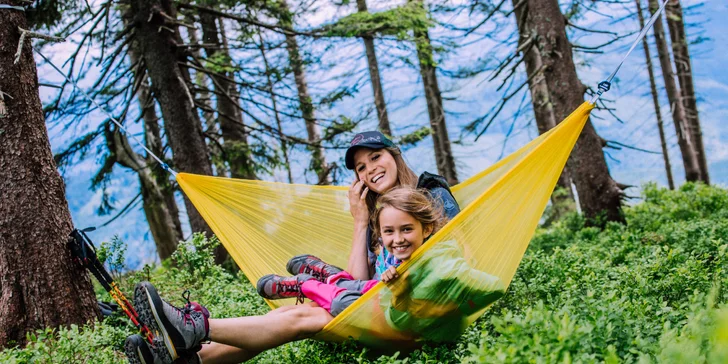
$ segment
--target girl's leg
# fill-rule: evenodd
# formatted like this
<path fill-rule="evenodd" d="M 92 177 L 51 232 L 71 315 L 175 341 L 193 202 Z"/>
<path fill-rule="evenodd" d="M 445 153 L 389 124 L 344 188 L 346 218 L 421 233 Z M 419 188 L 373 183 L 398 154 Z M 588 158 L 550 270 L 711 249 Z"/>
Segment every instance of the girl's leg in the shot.
<path fill-rule="evenodd" d="M 276 347 L 289 342 L 298 340 L 312 336 L 322 330 L 325 325 L 334 318 L 323 308 L 308 304 L 277 309 L 266 315 L 223 319 L 209 319 L 209 336 L 211 341 L 243 349 L 252 354 Z"/>
<path fill-rule="evenodd" d="M 301 284 L 301 291 L 305 296 L 307 298 L 312 300 L 321 307 L 330 312 L 332 301 L 339 295 L 343 293 L 347 289 L 338 287 L 332 284 L 326 284 L 312 279 Z"/>
<path fill-rule="evenodd" d="M 212 363 L 223 364 L 232 364 L 241 363 L 249 360 L 256 356 L 259 352 L 252 352 L 236 347 L 214 342 L 209 343 L 211 344 L 203 344 L 201 350 L 197 353 L 204 364 Z"/>
<path fill-rule="evenodd" d="M 331 307 L 329 311 L 333 316 L 337 316 L 352 304 L 364 294 L 379 282 L 375 280 L 364 281 L 358 280 L 338 280 L 337 285 L 345 287 L 349 287 L 349 289 L 343 289 L 331 302 Z"/>

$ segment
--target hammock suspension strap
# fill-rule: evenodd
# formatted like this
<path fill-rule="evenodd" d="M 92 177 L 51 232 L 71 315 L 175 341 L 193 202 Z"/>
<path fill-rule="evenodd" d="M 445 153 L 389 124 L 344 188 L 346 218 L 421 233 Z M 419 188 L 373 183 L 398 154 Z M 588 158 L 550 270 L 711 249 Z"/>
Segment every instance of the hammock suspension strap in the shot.
<path fill-rule="evenodd" d="M 75 228 L 71 233 L 67 244 L 75 261 L 83 267 L 89 270 L 103 287 L 117 303 L 122 310 L 137 328 L 150 345 L 154 346 L 152 333 L 150 329 L 140 321 L 138 314 L 132 305 L 118 287 L 116 283 L 98 258 L 94 245 L 85 233 L 96 229 L 92 227 L 80 230 Z"/>
<path fill-rule="evenodd" d="M 623 64 L 631 53 L 646 35 L 649 30 L 657 20 L 665 8 L 669 0 L 664 0 L 661 6 L 652 16 L 646 25 L 640 32 L 635 40 L 618 65 L 612 73 L 607 78 L 607 79 L 599 83 L 597 91 L 590 101 L 590 104 L 594 105 L 604 92 L 610 91 L 611 83 Z"/>

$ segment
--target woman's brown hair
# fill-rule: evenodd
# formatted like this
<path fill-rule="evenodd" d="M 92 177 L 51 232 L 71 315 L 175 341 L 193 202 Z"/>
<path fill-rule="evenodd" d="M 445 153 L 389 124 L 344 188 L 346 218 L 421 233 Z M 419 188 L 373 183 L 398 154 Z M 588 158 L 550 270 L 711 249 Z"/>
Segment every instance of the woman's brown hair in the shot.
<path fill-rule="evenodd" d="M 432 227 L 432 234 L 438 231 L 446 222 L 442 207 L 438 204 L 434 204 L 427 190 L 420 190 L 409 187 L 395 187 L 378 198 L 375 209 L 371 216 L 371 222 L 373 229 L 373 241 L 378 241 L 381 236 L 379 217 L 382 210 L 387 207 L 391 207 L 409 214 L 422 224 L 423 229 L 428 226 Z"/>
<path fill-rule="evenodd" d="M 418 178 L 416 174 L 411 170 L 404 160 L 401 151 L 397 148 L 392 147 L 382 148 L 391 154 L 395 162 L 397 169 L 397 180 L 398 184 L 393 188 L 402 187 L 406 187 L 415 188 L 417 184 Z M 366 202 L 370 216 L 371 216 L 375 209 L 377 200 L 381 195 L 375 192 L 370 189 L 366 197 Z"/>

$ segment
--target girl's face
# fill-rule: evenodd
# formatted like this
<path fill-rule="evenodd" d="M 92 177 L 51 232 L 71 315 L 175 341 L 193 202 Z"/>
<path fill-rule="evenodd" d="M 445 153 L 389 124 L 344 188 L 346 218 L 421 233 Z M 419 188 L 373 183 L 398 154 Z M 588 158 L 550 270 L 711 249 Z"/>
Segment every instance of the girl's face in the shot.
<path fill-rule="evenodd" d="M 407 260 L 424 243 L 424 239 L 432 233 L 432 226 L 424 226 L 410 214 L 392 207 L 384 207 L 380 212 L 379 218 L 380 232 L 384 247 L 399 260 Z"/>
<path fill-rule="evenodd" d="M 398 172 L 396 163 L 393 156 L 385 149 L 379 149 L 359 148 L 354 155 L 355 169 L 358 179 L 362 181 L 372 191 L 378 194 L 383 194 L 398 184 Z"/>

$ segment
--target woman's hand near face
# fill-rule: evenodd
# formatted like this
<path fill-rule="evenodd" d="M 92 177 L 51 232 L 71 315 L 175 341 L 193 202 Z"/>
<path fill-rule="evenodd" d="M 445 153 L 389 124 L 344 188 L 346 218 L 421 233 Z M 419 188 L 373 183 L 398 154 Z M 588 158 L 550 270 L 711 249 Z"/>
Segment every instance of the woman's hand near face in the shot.
<path fill-rule="evenodd" d="M 390 266 L 386 271 L 382 273 L 381 278 L 382 282 L 386 283 L 391 281 L 399 277 L 399 276 L 396 270 L 396 267 L 392 266 Z"/>
<path fill-rule="evenodd" d="M 369 213 L 366 203 L 366 198 L 369 188 L 365 186 L 363 181 L 358 180 L 353 182 L 349 190 L 348 195 L 350 206 L 350 212 L 352 215 L 356 224 L 360 226 L 364 226 L 368 225 Z"/>

